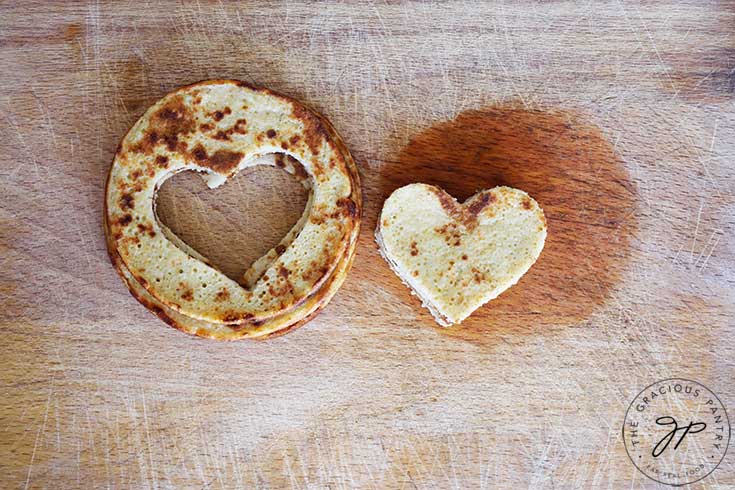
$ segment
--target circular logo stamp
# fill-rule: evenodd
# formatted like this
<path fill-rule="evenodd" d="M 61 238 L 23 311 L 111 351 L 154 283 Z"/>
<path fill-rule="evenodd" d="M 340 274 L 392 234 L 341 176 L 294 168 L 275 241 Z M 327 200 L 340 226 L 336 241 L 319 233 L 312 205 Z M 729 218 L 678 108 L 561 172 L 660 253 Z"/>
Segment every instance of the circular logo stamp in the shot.
<path fill-rule="evenodd" d="M 725 408 L 717 396 L 702 384 L 686 379 L 672 378 L 657 382 L 647 387 L 636 396 L 627 410 L 623 427 L 623 438 L 627 454 L 638 470 L 651 479 L 663 484 L 678 486 L 695 482 L 709 475 L 720 463 L 724 457 L 729 444 L 731 429 Z"/>

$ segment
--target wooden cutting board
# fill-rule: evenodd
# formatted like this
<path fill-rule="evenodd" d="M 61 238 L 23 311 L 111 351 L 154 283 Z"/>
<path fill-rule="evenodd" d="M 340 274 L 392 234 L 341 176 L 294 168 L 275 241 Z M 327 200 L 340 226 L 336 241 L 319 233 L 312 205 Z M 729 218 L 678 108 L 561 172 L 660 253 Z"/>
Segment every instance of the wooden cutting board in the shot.
<path fill-rule="evenodd" d="M 0 328 L 0 487 L 15 488 L 663 488 L 632 467 L 620 433 L 627 406 L 644 386 L 675 375 L 707 384 L 735 414 L 735 3 L 692 0 L 637 3 L 509 2 L 346 4 L 339 2 L 271 3 L 8 2 L 0 7 Z M 299 331 L 266 343 L 219 343 L 190 338 L 163 325 L 130 296 L 106 258 L 102 228 L 103 182 L 118 140 L 150 104 L 175 87 L 208 78 L 237 78 L 297 97 L 324 113 L 343 136 L 360 167 L 365 195 L 364 223 L 354 267 L 342 289 L 320 316 Z M 440 185 L 461 201 L 479 189 L 505 184 L 526 190 L 545 208 L 550 234 L 541 259 L 519 283 L 455 329 L 439 329 L 379 257 L 372 234 L 383 199 L 397 187 L 415 180 Z M 179 175 L 164 186 L 159 199 L 159 215 L 184 239 L 233 276 L 279 240 L 301 213 L 306 197 L 289 177 L 275 169 L 255 168 L 212 192 L 194 175 Z M 692 488 L 735 487 L 735 451 L 730 452 L 717 470 Z"/>

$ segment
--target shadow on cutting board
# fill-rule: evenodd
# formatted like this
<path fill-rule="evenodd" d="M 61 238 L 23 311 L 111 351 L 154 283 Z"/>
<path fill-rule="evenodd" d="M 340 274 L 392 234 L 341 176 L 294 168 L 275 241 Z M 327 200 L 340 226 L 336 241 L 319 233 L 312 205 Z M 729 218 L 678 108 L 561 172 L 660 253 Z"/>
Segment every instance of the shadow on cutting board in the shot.
<path fill-rule="evenodd" d="M 441 123 L 417 134 L 395 159 L 382 167 L 379 184 L 381 200 L 387 198 L 394 189 L 413 182 L 422 182 L 440 186 L 461 202 L 479 190 L 505 185 L 521 189 L 529 193 L 543 207 L 548 223 L 548 235 L 545 247 L 538 261 L 517 284 L 477 311 L 458 327 L 438 330 L 445 334 L 468 340 L 486 341 L 491 332 L 515 332 L 531 327 L 573 325 L 587 318 L 605 299 L 621 277 L 629 258 L 630 239 L 637 229 L 634 213 L 636 192 L 628 174 L 613 147 L 598 128 L 571 112 L 526 110 L 513 106 L 498 106 L 463 113 L 451 121 Z M 403 298 L 420 308 L 418 299 L 409 297 L 405 288 L 396 277 L 391 283 L 398 289 L 404 289 Z M 421 317 L 436 326 L 426 310 Z"/>

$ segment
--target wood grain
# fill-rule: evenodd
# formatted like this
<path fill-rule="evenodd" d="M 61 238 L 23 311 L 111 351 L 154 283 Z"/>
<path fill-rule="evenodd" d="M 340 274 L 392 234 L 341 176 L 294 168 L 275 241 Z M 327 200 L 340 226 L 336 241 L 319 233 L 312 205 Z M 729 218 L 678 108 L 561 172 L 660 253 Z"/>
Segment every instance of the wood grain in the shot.
<path fill-rule="evenodd" d="M 450 2 L 446 3 L 230 2 L 29 2 L 0 4 L 0 293 L 0 487 L 11 488 L 661 488 L 630 465 L 619 434 L 626 408 L 639 390 L 656 380 L 679 375 L 706 384 L 735 412 L 735 166 L 735 3 L 691 0 L 643 2 Z M 361 169 L 365 193 L 365 218 L 354 268 L 336 298 L 310 325 L 273 342 L 221 344 L 189 338 L 163 325 L 130 296 L 106 258 L 102 228 L 103 183 L 118 140 L 149 105 L 176 86 L 211 77 L 238 78 L 297 97 L 325 114 L 342 134 Z M 438 184 L 462 200 L 477 189 L 503 183 L 526 189 L 546 209 L 550 233 L 546 251 L 519 284 L 473 315 L 462 328 L 440 330 L 379 257 L 371 234 L 383 199 L 395 188 L 412 180 Z M 305 204 L 303 191 L 274 169 L 258 169 L 213 192 L 183 174 L 167 185 L 159 201 L 161 215 L 174 230 L 234 275 L 288 229 Z M 716 472 L 691 488 L 715 489 L 735 486 L 735 457 L 731 451 Z"/>
<path fill-rule="evenodd" d="M 203 179 L 194 172 L 184 172 L 176 175 L 162 185 L 157 200 L 157 213 L 163 223 L 188 244 L 201 252 L 220 270 L 232 279 L 238 281 L 253 262 L 276 246 L 302 215 L 309 193 L 293 176 L 282 170 L 263 165 L 244 170 L 214 191 L 210 190 Z"/>

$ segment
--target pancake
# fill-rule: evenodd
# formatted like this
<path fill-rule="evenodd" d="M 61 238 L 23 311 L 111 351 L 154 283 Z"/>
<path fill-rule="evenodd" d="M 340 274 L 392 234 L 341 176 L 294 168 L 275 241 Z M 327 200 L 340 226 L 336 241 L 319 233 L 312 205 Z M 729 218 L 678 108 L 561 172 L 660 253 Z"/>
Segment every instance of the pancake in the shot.
<path fill-rule="evenodd" d="M 537 202 L 522 191 L 507 187 L 499 187 L 479 192 L 461 204 L 441 189 L 425 184 L 411 184 L 395 190 L 383 205 L 376 232 L 376 239 L 381 253 L 393 270 L 429 310 L 439 324 L 445 326 L 460 323 L 478 308 L 518 282 L 538 258 L 543 248 L 547 232 L 545 217 Z"/>
<path fill-rule="evenodd" d="M 265 321 L 296 307 L 320 289 L 331 276 L 348 250 L 353 231 L 360 226 L 359 205 L 352 197 L 359 182 L 349 174 L 351 158 L 331 126 L 320 116 L 293 99 L 233 80 L 213 80 L 184 87 L 167 95 L 148 110 L 124 137 L 115 156 L 107 184 L 105 217 L 113 248 L 134 279 L 162 304 L 186 316 L 214 323 L 237 324 Z M 186 170 L 201 171 L 211 187 L 216 187 L 243 168 L 253 165 L 259 156 L 272 153 L 287 155 L 299 163 L 298 169 L 310 180 L 312 195 L 307 218 L 300 222 L 298 233 L 290 233 L 289 244 L 271 251 L 246 272 L 241 285 L 185 249 L 155 218 L 154 203 L 157 188 L 174 173 Z"/>
<path fill-rule="evenodd" d="M 352 158 L 338 134 L 326 119 L 297 102 L 264 89 L 256 89 L 236 81 L 218 80 L 195 84 L 172 92 L 146 112 L 125 137 L 117 152 L 106 184 L 105 231 L 110 258 L 134 297 L 166 323 L 187 333 L 213 339 L 269 338 L 291 331 L 314 317 L 332 298 L 343 282 L 351 265 L 359 232 L 362 208 L 359 174 Z M 198 170 L 213 188 L 242 168 L 259 164 L 275 165 L 294 175 L 311 192 L 304 214 L 279 244 L 253 263 L 237 283 L 228 278 L 172 233 L 155 215 L 155 194 L 162 181 L 174 173 L 185 170 Z M 228 104 L 211 118 L 226 123 L 228 115 L 238 118 L 228 132 L 230 149 L 204 147 L 207 155 L 236 150 L 244 156 L 228 170 L 198 158 L 188 150 L 212 141 L 210 123 L 201 123 L 203 110 L 198 106 L 219 106 Z M 282 118 L 287 105 L 292 112 L 278 125 L 254 119 L 245 131 L 243 114 L 279 110 Z M 264 99 L 272 105 L 247 112 L 253 100 L 263 105 Z M 233 134 L 244 135 L 251 131 L 256 135 L 240 142 Z M 179 287 L 169 284 L 170 277 L 178 277 Z M 237 112 L 231 107 L 238 103 L 245 113 Z M 141 144 L 146 138 L 155 140 L 154 145 Z M 182 125 L 189 127 L 194 120 L 195 130 L 182 129 Z M 268 125 L 275 133 L 261 130 Z M 277 146 L 266 139 L 279 139 Z M 297 120 L 303 125 L 299 134 Z M 161 164 L 162 171 L 151 167 Z M 165 120 L 152 123 L 151 118 Z"/>

